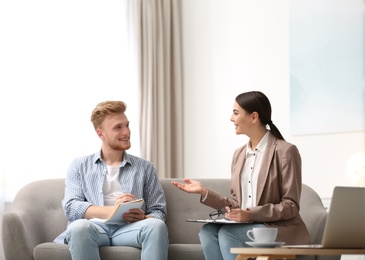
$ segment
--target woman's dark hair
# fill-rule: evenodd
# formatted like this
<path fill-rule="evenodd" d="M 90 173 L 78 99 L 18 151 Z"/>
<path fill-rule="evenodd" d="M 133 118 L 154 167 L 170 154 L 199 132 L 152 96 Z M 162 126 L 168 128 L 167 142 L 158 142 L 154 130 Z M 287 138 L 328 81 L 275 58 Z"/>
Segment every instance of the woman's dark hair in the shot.
<path fill-rule="evenodd" d="M 278 129 L 273 123 L 271 119 L 271 105 L 269 100 L 266 95 L 261 92 L 257 91 L 249 91 L 251 92 L 246 92 L 238 95 L 235 100 L 240 107 L 249 113 L 257 112 L 259 115 L 259 120 L 264 126 L 269 125 L 270 129 L 272 133 L 276 138 L 284 140 L 284 138 Z"/>

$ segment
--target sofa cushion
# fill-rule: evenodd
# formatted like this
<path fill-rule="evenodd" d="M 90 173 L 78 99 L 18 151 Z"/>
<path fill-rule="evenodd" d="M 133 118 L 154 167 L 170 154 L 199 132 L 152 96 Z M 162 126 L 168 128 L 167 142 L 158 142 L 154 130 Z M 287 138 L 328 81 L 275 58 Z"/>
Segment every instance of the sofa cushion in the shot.
<path fill-rule="evenodd" d="M 47 243 L 43 243 L 36 246 L 33 253 L 34 259 L 43 259 L 72 260 L 70 252 L 68 249 L 68 245 L 63 244 Z M 204 255 L 200 244 L 171 244 L 168 249 L 169 251 L 168 255 L 170 260 L 204 260 Z M 100 247 L 100 255 L 102 259 L 115 260 L 140 260 L 140 249 L 129 247 L 114 246 L 112 247 Z"/>

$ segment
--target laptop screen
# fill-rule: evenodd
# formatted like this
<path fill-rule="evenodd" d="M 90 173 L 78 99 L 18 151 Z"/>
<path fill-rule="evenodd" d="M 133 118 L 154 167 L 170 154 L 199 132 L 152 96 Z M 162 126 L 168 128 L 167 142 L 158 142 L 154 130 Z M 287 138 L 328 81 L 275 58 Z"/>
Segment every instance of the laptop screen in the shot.
<path fill-rule="evenodd" d="M 333 194 L 322 240 L 322 246 L 325 248 L 365 248 L 365 188 L 361 187 L 341 187 L 339 186 L 334 188 Z"/>

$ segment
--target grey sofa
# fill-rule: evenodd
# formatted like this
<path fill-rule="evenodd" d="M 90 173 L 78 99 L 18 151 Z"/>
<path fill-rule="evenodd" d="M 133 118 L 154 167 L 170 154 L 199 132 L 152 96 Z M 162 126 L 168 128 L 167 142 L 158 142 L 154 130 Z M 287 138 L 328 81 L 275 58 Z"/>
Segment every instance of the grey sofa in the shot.
<path fill-rule="evenodd" d="M 42 260 L 57 259 L 72 260 L 67 245 L 52 243 L 53 239 L 66 228 L 67 222 L 60 204 L 64 194 L 64 179 L 48 179 L 34 182 L 27 185 L 20 190 L 14 200 L 11 211 L 5 213 L 3 217 L 2 235 L 4 251 L 6 260 L 29 260 L 33 259 Z M 199 195 L 183 193 L 171 184 L 172 179 L 161 179 L 167 200 L 167 209 L 168 215 L 167 222 L 170 243 L 169 250 L 169 260 L 183 260 L 205 259 L 199 242 L 198 233 L 202 224 L 186 222 L 189 218 L 205 219 L 213 209 L 199 203 Z M 316 192 L 307 186 L 303 185 L 301 205 L 301 213 L 310 232 L 313 243 L 320 243 L 327 214 L 322 202 Z M 140 250 L 132 247 L 100 247 L 100 254 L 102 259 L 140 259 Z M 198 179 L 205 185 L 229 197 L 229 179 Z M 178 181 L 182 179 L 173 179 Z"/>

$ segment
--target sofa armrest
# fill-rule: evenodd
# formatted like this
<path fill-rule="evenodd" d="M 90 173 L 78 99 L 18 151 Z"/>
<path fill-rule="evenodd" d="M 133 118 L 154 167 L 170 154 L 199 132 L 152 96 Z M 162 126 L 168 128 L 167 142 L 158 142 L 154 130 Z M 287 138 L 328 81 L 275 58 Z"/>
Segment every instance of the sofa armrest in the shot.
<path fill-rule="evenodd" d="M 32 253 L 35 246 L 34 241 L 38 239 L 31 238 L 37 234 L 33 234 L 28 226 L 24 224 L 24 221 L 20 212 L 11 211 L 3 213 L 2 228 L 2 234 L 3 244 L 5 259 L 10 260 L 20 260 L 18 259 L 27 260 L 33 260 L 33 255 Z"/>

